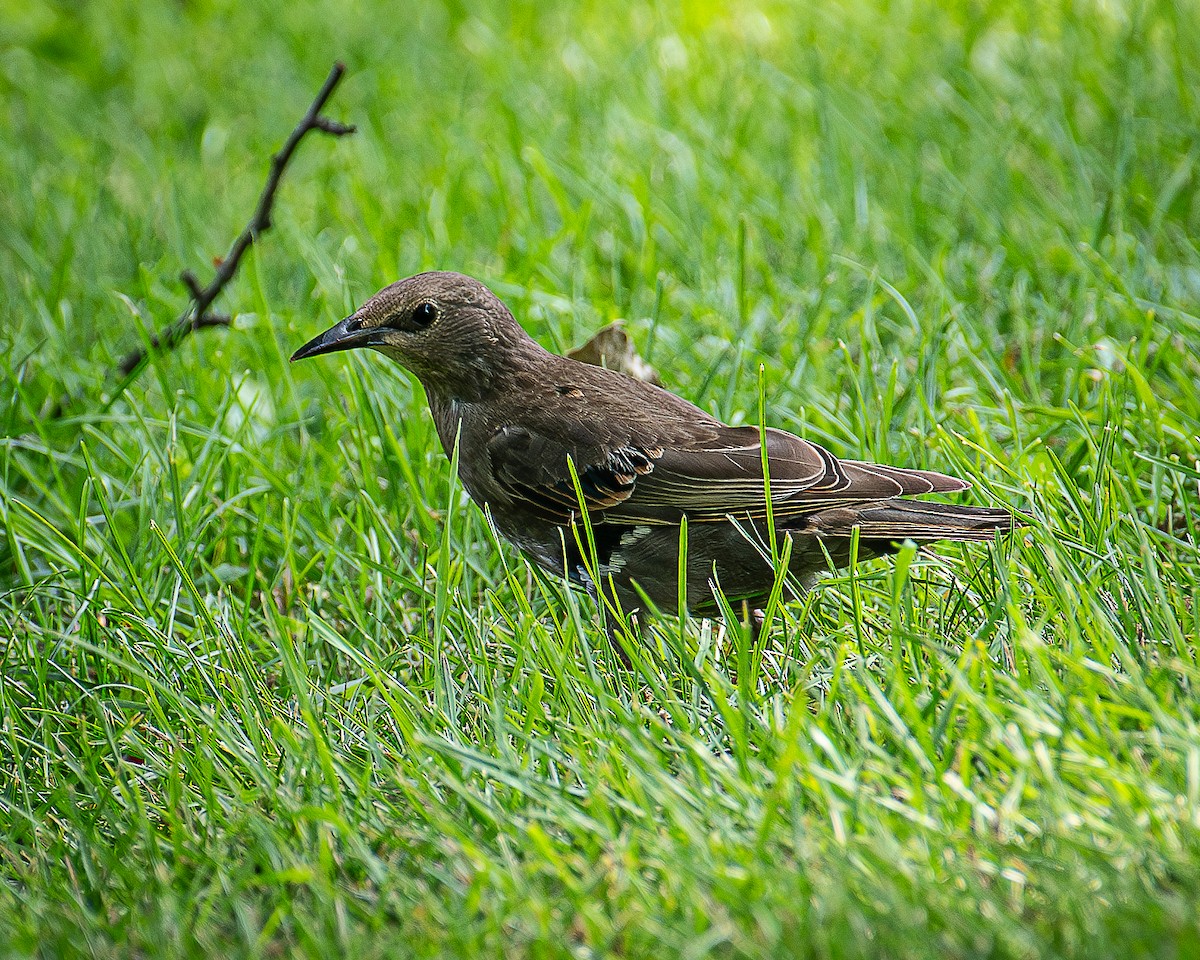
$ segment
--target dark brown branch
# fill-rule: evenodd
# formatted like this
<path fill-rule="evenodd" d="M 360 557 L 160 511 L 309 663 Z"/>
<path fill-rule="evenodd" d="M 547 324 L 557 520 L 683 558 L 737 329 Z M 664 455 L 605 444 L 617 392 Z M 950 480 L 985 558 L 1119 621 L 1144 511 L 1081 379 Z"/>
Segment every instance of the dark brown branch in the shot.
<path fill-rule="evenodd" d="M 209 312 L 197 317 L 191 318 L 183 326 L 178 320 L 158 334 L 151 336 L 146 347 L 133 351 L 124 358 L 117 368 L 121 377 L 127 377 L 136 372 L 148 355 L 148 351 L 169 350 L 174 348 L 190 333 L 196 330 L 215 327 L 228 327 L 233 320 L 229 315 Z"/>
<path fill-rule="evenodd" d="M 353 133 L 356 128 L 320 115 L 345 72 L 344 64 L 337 62 L 334 66 L 306 113 L 279 151 L 272 156 L 268 177 L 250 222 L 234 241 L 225 257 L 216 262 L 216 271 L 211 281 L 204 287 L 191 270 L 182 271 L 181 280 L 188 290 L 191 300 L 186 310 L 174 321 L 140 347 L 127 354 L 115 368 L 119 383 L 114 398 L 120 396 L 140 371 L 151 352 L 174 349 L 192 332 L 205 328 L 230 326 L 231 319 L 228 315 L 212 313 L 211 308 L 218 296 L 235 275 L 246 252 L 260 235 L 272 225 L 271 215 L 275 197 L 284 173 L 301 140 L 312 130 L 339 137 Z M 66 402 L 65 397 L 50 412 L 50 419 L 57 419 L 62 415 Z"/>
<path fill-rule="evenodd" d="M 180 279 L 188 289 L 192 297 L 193 301 L 198 301 L 202 295 L 202 289 L 196 276 L 191 270 L 186 269 L 180 273 Z"/>
<path fill-rule="evenodd" d="M 343 124 L 339 122 L 322 117 L 317 117 L 313 123 L 318 129 L 335 136 L 342 136 L 355 132 L 355 126 Z"/>

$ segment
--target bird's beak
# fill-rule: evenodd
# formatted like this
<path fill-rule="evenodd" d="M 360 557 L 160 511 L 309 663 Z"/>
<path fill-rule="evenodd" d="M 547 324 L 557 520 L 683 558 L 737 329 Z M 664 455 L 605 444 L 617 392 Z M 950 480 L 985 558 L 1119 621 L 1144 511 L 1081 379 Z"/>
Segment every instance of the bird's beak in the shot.
<path fill-rule="evenodd" d="M 378 329 L 371 327 L 363 328 L 359 319 L 355 315 L 351 315 L 308 342 L 294 353 L 290 358 L 292 362 L 324 354 L 372 345 L 377 339 Z"/>

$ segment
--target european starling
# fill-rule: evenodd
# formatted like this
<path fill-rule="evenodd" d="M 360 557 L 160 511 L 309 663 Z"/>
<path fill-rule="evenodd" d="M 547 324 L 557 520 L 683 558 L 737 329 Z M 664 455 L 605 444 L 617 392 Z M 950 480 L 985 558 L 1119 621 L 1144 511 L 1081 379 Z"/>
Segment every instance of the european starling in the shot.
<path fill-rule="evenodd" d="M 492 292 L 478 281 L 456 273 L 430 271 L 384 287 L 354 313 L 296 351 L 291 360 L 368 346 L 409 368 L 422 382 L 442 445 L 449 455 L 458 442 L 460 478 L 475 503 L 486 507 L 498 532 L 541 566 L 596 594 L 595 571 L 605 597 L 630 615 L 643 606 L 643 594 L 662 612 L 677 614 L 681 597 L 678 580 L 681 522 L 687 518 L 685 609 L 697 617 L 719 613 L 716 587 L 738 608 L 765 606 L 775 581 L 770 552 L 791 537 L 790 573 L 805 587 L 820 573 L 849 561 L 852 530 L 859 530 L 859 558 L 894 552 L 904 540 L 991 540 L 1014 525 L 1010 511 L 907 499 L 910 495 L 961 492 L 969 483 L 940 473 L 838 459 L 822 447 L 781 430 L 728 426 L 678 396 L 642 381 L 550 353 L 533 340 Z M 769 466 L 770 510 L 765 496 L 762 445 L 765 436 Z M 579 523 L 581 496 L 590 521 L 590 541 Z"/>

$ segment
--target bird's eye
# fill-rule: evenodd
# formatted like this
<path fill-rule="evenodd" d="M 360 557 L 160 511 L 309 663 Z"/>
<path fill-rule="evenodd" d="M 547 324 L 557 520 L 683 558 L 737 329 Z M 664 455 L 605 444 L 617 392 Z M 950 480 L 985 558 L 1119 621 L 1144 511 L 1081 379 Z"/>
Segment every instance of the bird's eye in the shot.
<path fill-rule="evenodd" d="M 426 301 L 419 304 L 413 309 L 412 318 L 414 324 L 422 328 L 430 326 L 436 319 L 438 315 L 438 308 L 434 303 Z"/>

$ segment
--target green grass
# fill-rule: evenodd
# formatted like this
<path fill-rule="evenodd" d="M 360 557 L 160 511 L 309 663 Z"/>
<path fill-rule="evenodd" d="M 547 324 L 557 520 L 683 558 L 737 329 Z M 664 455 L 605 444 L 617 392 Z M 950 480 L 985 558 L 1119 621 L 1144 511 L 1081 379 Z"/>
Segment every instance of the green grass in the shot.
<path fill-rule="evenodd" d="M 1196 3 L 700 3 L 614 9 L 608 4 L 37 4 L 0 3 L 0 834 L 0 954 L 59 956 L 456 956 L 1189 957 L 1200 951 L 1200 555 L 1200 104 L 1200 35 Z M 488 281 L 544 345 L 565 349 L 618 315 L 672 388 L 726 419 L 756 422 L 763 364 L 767 420 L 851 455 L 947 470 L 973 480 L 972 501 L 1022 508 L 1031 525 L 998 546 L 940 547 L 828 579 L 755 646 L 716 623 L 661 623 L 629 672 L 614 661 L 590 605 L 497 544 L 452 479 L 416 384 L 378 356 L 340 356 L 289 368 L 288 354 L 387 281 L 436 266 Z M 360 127 L 354 138 L 308 140 L 282 188 L 275 223 L 218 306 L 238 315 L 233 330 L 200 332 L 117 397 L 104 371 L 186 305 L 179 270 L 205 268 L 247 220 L 271 155 L 299 117 L 337 55 L 350 71 L 329 112 Z M 79 398 L 58 423 L 44 416 L 64 390 Z"/>

